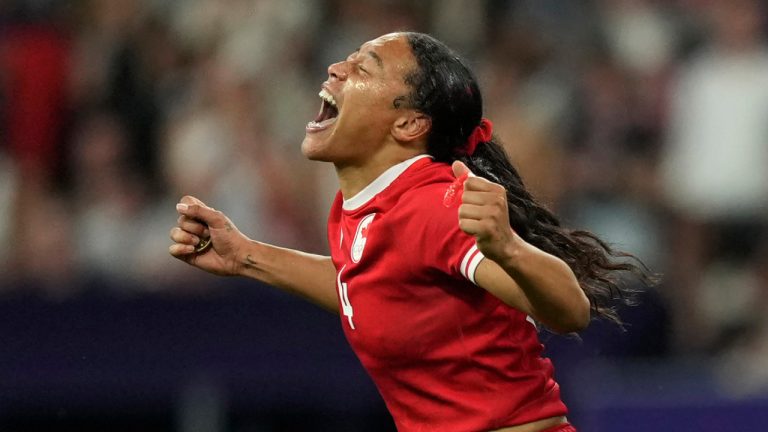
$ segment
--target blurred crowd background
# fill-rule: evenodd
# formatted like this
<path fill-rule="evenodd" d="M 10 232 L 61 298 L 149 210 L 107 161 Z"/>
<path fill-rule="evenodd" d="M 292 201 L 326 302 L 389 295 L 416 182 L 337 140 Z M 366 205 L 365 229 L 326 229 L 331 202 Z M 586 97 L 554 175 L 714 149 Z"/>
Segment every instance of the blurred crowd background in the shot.
<path fill-rule="evenodd" d="M 0 426 L 2 430 L 86 429 L 120 419 L 125 430 L 295 430 L 291 418 L 309 414 L 289 389 L 280 394 L 296 404 L 270 411 L 272 405 L 224 404 L 236 391 L 219 381 L 180 376 L 154 410 L 116 398 L 124 388 L 91 372 L 110 372 L 97 362 L 71 363 L 68 380 L 56 380 L 56 356 L 78 356 L 68 345 L 99 353 L 97 341 L 109 345 L 115 341 L 90 325 L 131 333 L 119 326 L 141 325 L 129 312 L 139 309 L 143 320 L 166 316 L 202 322 L 224 304 L 243 322 L 281 307 L 281 320 L 308 324 L 292 340 L 275 320 L 242 337 L 254 352 L 306 346 L 335 322 L 256 284 L 214 279 L 173 260 L 167 252 L 177 199 L 188 193 L 225 212 L 243 232 L 255 239 L 318 253 L 326 253 L 324 224 L 337 185 L 332 166 L 304 161 L 299 149 L 306 125 L 321 104 L 317 94 L 329 66 L 377 35 L 405 29 L 432 33 L 469 59 L 484 90 L 486 114 L 530 188 L 570 226 L 590 229 L 620 248 L 636 253 L 663 282 L 641 292 L 639 306 L 621 309 L 629 325 L 623 331 L 596 323 L 580 339 L 545 336 L 574 415 L 589 430 L 631 430 L 638 418 L 664 425 L 689 423 L 699 430 L 729 430 L 710 417 L 768 422 L 768 9 L 762 0 L 423 0 L 0 0 L 0 309 Z M 359 370 L 352 381 L 329 360 L 317 374 L 337 374 L 338 380 L 310 390 L 321 397 L 355 388 L 373 401 L 357 414 L 359 422 L 333 423 L 333 430 L 392 430 L 390 421 Z M 81 390 L 81 401 L 115 399 L 114 404 L 72 403 L 71 388 L 91 383 L 103 393 Z M 267 375 L 253 375 L 239 394 L 258 395 Z M 191 337 L 188 323 L 159 321 L 158 325 L 180 326 L 175 338 Z M 111 348 L 128 353 L 144 343 L 138 338 Z M 224 325 L 211 341 L 225 340 L 239 329 Z M 340 331 L 318 350 L 343 346 Z M 232 357 L 248 351 L 232 339 Z M 112 311 L 107 315 L 93 321 L 95 307 Z M 64 329 L 48 319 L 64 319 L 70 327 Z M 134 372 L 140 375 L 146 366 L 137 360 Z M 356 365 L 348 352 L 342 364 Z M 225 370 L 238 363 L 215 363 Z"/>

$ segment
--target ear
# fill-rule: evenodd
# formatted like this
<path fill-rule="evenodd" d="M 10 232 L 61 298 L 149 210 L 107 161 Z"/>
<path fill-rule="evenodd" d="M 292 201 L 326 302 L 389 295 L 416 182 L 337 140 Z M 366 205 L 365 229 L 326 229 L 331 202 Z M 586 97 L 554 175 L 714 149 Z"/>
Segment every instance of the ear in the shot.
<path fill-rule="evenodd" d="M 398 117 L 393 124 L 391 130 L 392 135 L 397 141 L 402 142 L 409 143 L 426 137 L 431 128 L 431 118 L 423 113 L 411 110 Z"/>

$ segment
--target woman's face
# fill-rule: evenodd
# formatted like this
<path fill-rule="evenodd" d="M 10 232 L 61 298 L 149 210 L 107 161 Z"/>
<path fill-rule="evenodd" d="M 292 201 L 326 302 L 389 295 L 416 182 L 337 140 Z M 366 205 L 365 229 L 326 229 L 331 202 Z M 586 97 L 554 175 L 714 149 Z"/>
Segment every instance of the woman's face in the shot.
<path fill-rule="evenodd" d="M 368 41 L 342 61 L 331 65 L 328 69 L 329 79 L 323 83 L 320 96 L 323 100 L 321 109 L 316 119 L 307 125 L 305 138 L 302 144 L 302 151 L 309 159 L 333 162 L 341 165 L 360 163 L 389 139 L 393 124 L 401 113 L 394 105 L 395 99 L 409 94 L 410 90 L 405 81 L 405 76 L 417 66 L 406 37 L 398 33 L 393 33 Z"/>

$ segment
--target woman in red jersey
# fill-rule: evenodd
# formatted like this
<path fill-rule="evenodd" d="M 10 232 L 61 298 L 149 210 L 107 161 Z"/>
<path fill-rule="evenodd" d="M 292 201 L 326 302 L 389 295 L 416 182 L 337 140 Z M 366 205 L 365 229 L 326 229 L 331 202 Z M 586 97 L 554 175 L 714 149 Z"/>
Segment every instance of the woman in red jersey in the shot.
<path fill-rule="evenodd" d="M 515 432 L 572 431 L 550 361 L 542 357 L 535 321 L 560 334 L 585 329 L 592 314 L 618 321 L 608 302 L 621 294 L 617 271 L 643 272 L 633 264 L 611 260 L 617 254 L 589 232 L 565 230 L 554 216 L 533 199 L 492 134 L 492 123 L 482 117 L 482 100 L 475 77 L 460 57 L 431 36 L 417 33 L 393 33 L 365 43 L 345 60 L 330 66 L 321 90 L 322 106 L 317 118 L 307 125 L 302 151 L 307 158 L 334 163 L 341 184 L 327 224 L 331 257 L 312 255 L 251 240 L 238 231 L 226 216 L 188 195 L 177 205 L 178 225 L 171 230 L 171 255 L 214 274 L 247 276 L 302 296 L 337 313 L 349 343 L 379 389 L 399 431 L 496 431 Z"/>

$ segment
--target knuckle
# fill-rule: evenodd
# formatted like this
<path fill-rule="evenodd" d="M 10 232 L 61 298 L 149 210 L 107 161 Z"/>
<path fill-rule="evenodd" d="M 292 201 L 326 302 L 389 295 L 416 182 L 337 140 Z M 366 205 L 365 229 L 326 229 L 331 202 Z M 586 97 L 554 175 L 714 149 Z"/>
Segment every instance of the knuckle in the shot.
<path fill-rule="evenodd" d="M 489 233 L 490 232 L 493 230 L 494 224 L 492 221 L 486 219 L 482 221 L 482 228 L 483 232 Z"/>
<path fill-rule="evenodd" d="M 470 177 L 465 181 L 464 186 L 464 190 L 466 191 L 469 189 L 477 189 L 479 185 L 478 180 L 478 178 L 474 177 Z"/>

